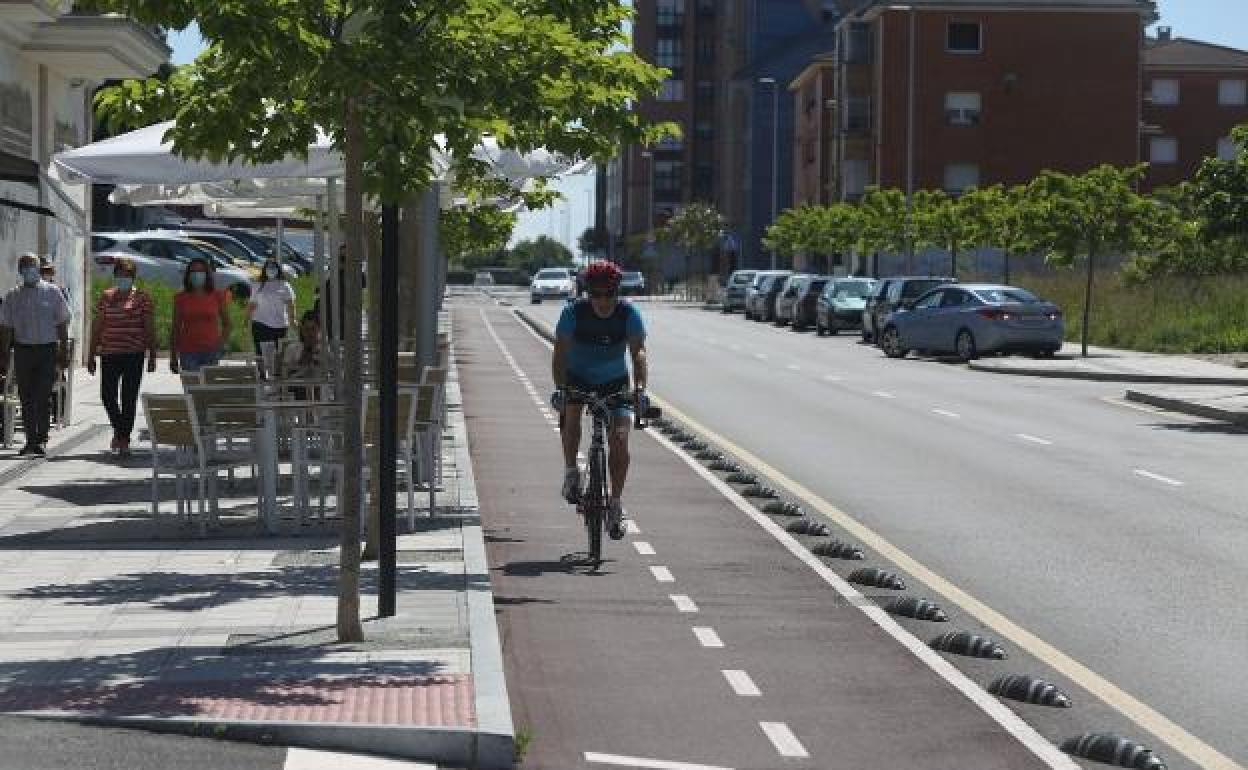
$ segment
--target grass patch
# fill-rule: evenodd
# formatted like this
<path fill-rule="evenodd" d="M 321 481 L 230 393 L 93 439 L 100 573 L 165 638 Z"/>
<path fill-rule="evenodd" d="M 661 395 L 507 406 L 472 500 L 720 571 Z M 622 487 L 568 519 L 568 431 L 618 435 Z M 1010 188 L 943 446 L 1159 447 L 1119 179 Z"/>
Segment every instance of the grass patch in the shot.
<path fill-rule="evenodd" d="M 1095 276 L 1089 338 L 1090 344 L 1140 351 L 1167 353 L 1230 353 L 1248 351 L 1248 276 L 1160 277 L 1138 285 L 1128 285 L 1117 271 L 1104 271 Z M 1086 274 L 1077 268 L 1038 274 L 1019 275 L 1016 283 L 1059 305 L 1064 312 L 1068 340 L 1079 341 L 1082 328 L 1082 310 Z"/>
<path fill-rule="evenodd" d="M 179 290 L 156 282 L 138 281 L 137 285 L 152 297 L 154 306 L 154 321 L 158 344 L 161 350 L 166 352 L 172 323 L 173 297 Z M 251 352 L 253 348 L 249 322 L 245 315 L 245 302 L 231 302 L 229 308 L 231 335 L 226 344 L 226 353 Z M 296 294 L 296 314 L 301 317 L 315 303 L 316 281 L 313 275 L 303 275 L 290 282 Z M 92 282 L 91 304 L 92 309 L 104 290 L 112 286 L 111 280 L 97 279 Z"/>
<path fill-rule="evenodd" d="M 522 728 L 516 732 L 514 744 L 514 761 L 518 764 L 522 763 L 530 748 L 534 736 L 533 731 L 529 728 Z"/>

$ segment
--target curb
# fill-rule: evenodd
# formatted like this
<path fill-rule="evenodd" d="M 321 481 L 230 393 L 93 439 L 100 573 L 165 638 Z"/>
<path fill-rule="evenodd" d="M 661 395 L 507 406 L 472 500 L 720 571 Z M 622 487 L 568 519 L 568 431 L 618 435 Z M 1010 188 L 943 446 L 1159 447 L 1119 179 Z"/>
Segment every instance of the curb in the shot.
<path fill-rule="evenodd" d="M 1222 409 L 1195 402 L 1138 391 L 1128 390 L 1124 396 L 1127 401 L 1145 404 L 1180 413 L 1223 421 L 1233 424 L 1248 427 L 1248 412 L 1234 411 Z"/>
<path fill-rule="evenodd" d="M 1105 372 L 1065 369 L 1027 369 L 994 365 L 972 361 L 967 363 L 969 369 L 990 373 L 1013 375 L 1108 382 L 1151 384 L 1194 385 L 1219 385 L 1248 387 L 1248 378 L 1240 377 L 1216 377 L 1140 374 Z"/>

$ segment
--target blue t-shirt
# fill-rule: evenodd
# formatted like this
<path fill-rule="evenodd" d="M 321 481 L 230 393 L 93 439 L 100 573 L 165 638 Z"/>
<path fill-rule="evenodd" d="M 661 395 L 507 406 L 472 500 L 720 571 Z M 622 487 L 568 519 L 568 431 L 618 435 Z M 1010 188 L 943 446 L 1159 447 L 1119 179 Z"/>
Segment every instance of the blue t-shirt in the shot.
<path fill-rule="evenodd" d="M 569 303 L 564 307 L 556 328 L 556 335 L 569 343 L 566 366 L 568 375 L 571 380 L 588 385 L 600 385 L 628 377 L 627 353 L 629 340 L 644 340 L 646 333 L 641 315 L 632 304 L 621 301 L 612 316 L 604 319 L 596 315 L 587 299 Z"/>

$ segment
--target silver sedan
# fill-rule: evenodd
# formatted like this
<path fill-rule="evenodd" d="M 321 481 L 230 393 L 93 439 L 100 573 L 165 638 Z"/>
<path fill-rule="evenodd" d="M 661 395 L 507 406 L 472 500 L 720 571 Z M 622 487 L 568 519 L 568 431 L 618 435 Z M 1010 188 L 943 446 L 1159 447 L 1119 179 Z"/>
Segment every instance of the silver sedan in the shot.
<path fill-rule="evenodd" d="M 901 358 L 911 351 L 939 354 L 953 353 L 963 360 L 971 360 L 982 354 L 1024 352 L 1039 356 L 1051 356 L 1061 348 L 1064 337 L 1064 323 L 1060 308 L 1022 288 L 989 284 L 957 284 L 934 288 L 886 317 L 880 340 L 881 347 L 890 358 Z"/>

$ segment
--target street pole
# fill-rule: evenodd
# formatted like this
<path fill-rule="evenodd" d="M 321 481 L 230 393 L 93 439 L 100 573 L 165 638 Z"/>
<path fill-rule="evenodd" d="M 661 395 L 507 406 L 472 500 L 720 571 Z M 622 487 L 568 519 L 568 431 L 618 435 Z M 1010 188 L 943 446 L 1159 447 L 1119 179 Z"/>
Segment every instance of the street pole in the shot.
<path fill-rule="evenodd" d="M 399 230 L 398 207 L 391 203 L 382 206 L 382 241 L 379 277 L 381 285 L 380 329 L 371 331 L 380 335 L 380 360 L 377 364 L 378 379 L 379 481 L 380 544 L 379 553 L 379 615 L 384 618 L 396 615 L 397 573 L 397 543 L 396 520 L 397 481 L 396 476 L 398 405 L 398 258 Z"/>
<path fill-rule="evenodd" d="M 907 126 L 907 160 L 905 237 L 906 241 L 906 267 L 908 272 L 913 271 L 914 251 L 913 199 L 915 184 L 915 93 L 916 63 L 916 16 L 915 9 L 912 5 L 909 9 L 909 56 Z"/>

